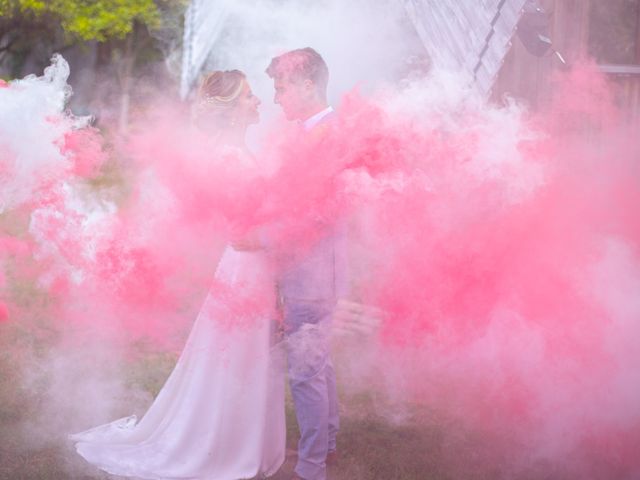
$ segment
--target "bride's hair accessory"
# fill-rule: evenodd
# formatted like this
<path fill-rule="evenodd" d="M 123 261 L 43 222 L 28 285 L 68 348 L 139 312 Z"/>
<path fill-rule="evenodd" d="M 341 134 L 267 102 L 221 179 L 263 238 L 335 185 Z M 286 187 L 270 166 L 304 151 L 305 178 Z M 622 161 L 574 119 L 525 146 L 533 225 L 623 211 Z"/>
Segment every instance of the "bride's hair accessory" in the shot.
<path fill-rule="evenodd" d="M 244 74 L 238 70 L 233 70 L 229 71 L 215 71 L 205 77 L 200 88 L 199 97 L 199 103 L 207 105 L 220 106 L 227 106 L 237 100 L 246 84 L 246 78 Z"/>
<path fill-rule="evenodd" d="M 234 91 L 228 95 L 225 96 L 221 95 L 204 95 L 201 99 L 201 103 L 212 105 L 223 105 L 231 103 L 237 99 L 242 91 L 245 83 L 244 79 L 242 82 L 240 82 Z"/>
<path fill-rule="evenodd" d="M 236 107 L 237 101 L 248 84 L 244 73 L 238 70 L 232 70 L 228 71 L 215 71 L 205 76 L 201 84 L 198 94 L 198 98 L 195 108 L 195 112 L 196 118 L 200 117 L 204 117 L 221 127 L 228 126 L 234 127 L 236 124 Z"/>

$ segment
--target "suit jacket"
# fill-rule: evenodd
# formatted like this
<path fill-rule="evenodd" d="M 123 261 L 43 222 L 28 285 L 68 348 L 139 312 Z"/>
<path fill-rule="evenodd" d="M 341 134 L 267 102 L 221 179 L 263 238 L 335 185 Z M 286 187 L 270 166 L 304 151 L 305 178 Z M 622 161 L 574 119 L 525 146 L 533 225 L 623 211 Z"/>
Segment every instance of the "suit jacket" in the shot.
<path fill-rule="evenodd" d="M 325 226 L 319 240 L 307 250 L 302 256 L 283 268 L 278 283 L 281 298 L 285 303 L 294 301 L 335 302 L 337 298 L 345 294 L 346 290 L 346 224 L 339 219 L 332 225 Z M 315 132 L 319 129 L 326 128 L 335 116 L 335 113 L 329 113 L 312 128 L 309 133 Z"/>

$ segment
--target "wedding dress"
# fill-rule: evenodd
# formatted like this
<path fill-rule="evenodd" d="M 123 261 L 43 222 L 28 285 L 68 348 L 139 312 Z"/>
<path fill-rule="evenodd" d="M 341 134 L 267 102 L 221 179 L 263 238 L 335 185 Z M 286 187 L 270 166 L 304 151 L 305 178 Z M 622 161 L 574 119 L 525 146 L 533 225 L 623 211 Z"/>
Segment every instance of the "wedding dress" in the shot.
<path fill-rule="evenodd" d="M 184 349 L 173 371 L 153 403 L 139 422 L 132 416 L 70 436 L 78 453 L 90 463 L 111 474 L 146 479 L 236 480 L 270 475 L 276 472 L 285 460 L 284 380 L 281 348 L 273 342 L 275 283 L 265 254 L 260 251 L 237 251 L 227 246 L 217 269 L 214 284 L 196 320 Z"/>

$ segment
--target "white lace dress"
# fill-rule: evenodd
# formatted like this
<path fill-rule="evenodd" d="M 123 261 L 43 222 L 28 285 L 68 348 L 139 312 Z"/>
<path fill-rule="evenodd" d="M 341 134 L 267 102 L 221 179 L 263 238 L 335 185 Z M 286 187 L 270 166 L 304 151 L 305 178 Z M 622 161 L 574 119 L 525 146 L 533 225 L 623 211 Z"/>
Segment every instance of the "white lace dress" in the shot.
<path fill-rule="evenodd" d="M 150 408 L 139 422 L 131 416 L 71 436 L 78 453 L 90 463 L 111 474 L 146 479 L 181 479 L 236 480 L 270 475 L 276 472 L 285 460 L 284 378 L 280 347 L 272 343 L 275 296 L 274 280 L 265 255 L 259 251 L 246 252 L 227 247 L 217 268 L 214 284 L 196 320 L 184 349 L 173 371 Z"/>

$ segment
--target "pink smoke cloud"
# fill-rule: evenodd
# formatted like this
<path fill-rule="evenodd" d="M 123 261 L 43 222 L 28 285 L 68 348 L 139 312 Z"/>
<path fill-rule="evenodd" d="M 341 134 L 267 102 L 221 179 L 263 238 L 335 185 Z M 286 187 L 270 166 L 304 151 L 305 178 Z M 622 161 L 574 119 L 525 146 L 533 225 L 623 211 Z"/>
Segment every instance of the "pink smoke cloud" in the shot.
<path fill-rule="evenodd" d="M 27 243 L 37 259 L 40 284 L 55 298 L 56 320 L 120 331 L 128 340 L 150 337 L 162 345 L 176 331 L 187 329 L 193 317 L 187 306 L 200 304 L 208 288 L 227 301 L 239 326 L 264 303 L 240 302 L 211 280 L 220 246 L 253 233 L 269 247 L 277 271 L 281 257 L 301 255 L 338 220 L 361 216 L 363 231 L 349 240 L 365 253 L 365 272 L 351 279 L 363 302 L 384 310 L 379 357 L 381 375 L 400 376 L 405 397 L 461 418 L 467 425 L 504 436 L 501 446 L 516 458 L 571 458 L 577 471 L 598 461 L 630 476 L 639 469 L 633 456 L 640 429 L 639 355 L 631 343 L 638 337 L 640 263 L 638 254 L 640 231 L 638 170 L 639 146 L 628 126 L 622 125 L 605 79 L 587 64 L 558 79 L 556 97 L 548 109 L 533 116 L 514 106 L 499 108 L 465 97 L 440 95 L 437 84 L 422 83 L 369 96 L 355 92 L 346 95 L 332 124 L 307 134 L 297 125 L 275 124 L 255 160 L 221 147 L 212 132 L 195 129 L 184 115 L 169 108 L 137 127 L 119 152 L 124 158 L 123 199 L 83 203 L 79 195 L 59 185 L 95 175 L 106 160 L 97 131 L 64 129 L 54 142 L 66 162 L 60 177 L 41 179 L 37 197 L 29 201 L 31 221 Z M 584 478 L 596 475 L 587 468 Z"/>

